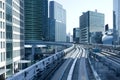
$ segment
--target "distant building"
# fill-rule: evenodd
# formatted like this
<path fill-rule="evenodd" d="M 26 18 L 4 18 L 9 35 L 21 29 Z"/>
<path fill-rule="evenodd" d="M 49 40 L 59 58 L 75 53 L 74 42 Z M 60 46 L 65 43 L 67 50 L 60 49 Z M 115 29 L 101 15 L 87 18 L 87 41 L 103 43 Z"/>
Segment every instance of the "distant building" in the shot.
<path fill-rule="evenodd" d="M 67 35 L 66 38 L 66 42 L 70 42 L 70 35 Z"/>
<path fill-rule="evenodd" d="M 73 42 L 77 42 L 78 43 L 79 42 L 80 30 L 79 28 L 73 28 Z"/>
<path fill-rule="evenodd" d="M 50 10 L 49 14 L 50 12 L 49 17 L 50 15 L 50 20 L 49 23 L 50 25 L 49 28 L 50 26 L 49 31 L 50 39 L 51 41 L 55 41 L 66 42 L 66 10 L 62 8 L 64 7 L 60 4 L 54 1 L 50 1 L 50 7 L 49 5 Z"/>
<path fill-rule="evenodd" d="M 109 25 L 107 23 L 105 26 L 105 31 L 106 33 L 109 29 Z"/>
<path fill-rule="evenodd" d="M 48 0 L 24 0 L 25 8 L 24 6 L 25 16 L 25 41 L 34 41 L 38 40 L 38 41 L 42 40 L 43 41 L 48 40 Z"/>
<path fill-rule="evenodd" d="M 66 38 L 66 42 L 73 42 L 73 36 L 69 33 L 68 33 Z"/>
<path fill-rule="evenodd" d="M 113 40 L 114 38 L 113 43 L 116 44 L 120 44 L 120 0 L 113 0 L 113 33 L 114 31 L 113 35 L 114 37 Z"/>
<path fill-rule="evenodd" d="M 0 0 L 0 80 L 6 80 L 6 78 L 14 74 L 18 70 L 19 66 L 19 64 L 18 66 L 20 60 L 24 58 L 24 0 Z"/>
<path fill-rule="evenodd" d="M 99 14 L 96 10 L 95 12 L 91 11 L 86 11 L 88 12 L 82 13 L 84 14 L 80 16 L 80 24 L 79 22 L 80 26 L 80 43 L 93 43 L 92 40 L 92 35 L 97 32 L 101 33 L 102 32 L 104 31 L 104 14 L 100 13 Z"/>
<path fill-rule="evenodd" d="M 73 42 L 73 35 L 70 35 L 70 42 Z"/>

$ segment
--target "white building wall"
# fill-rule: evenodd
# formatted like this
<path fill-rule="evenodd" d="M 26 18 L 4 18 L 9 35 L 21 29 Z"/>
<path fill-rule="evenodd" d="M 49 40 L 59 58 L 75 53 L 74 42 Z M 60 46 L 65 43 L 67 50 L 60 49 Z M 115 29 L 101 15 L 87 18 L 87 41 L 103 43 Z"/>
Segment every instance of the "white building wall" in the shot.
<path fill-rule="evenodd" d="M 12 35 L 13 36 L 11 40 L 13 44 L 12 48 L 12 50 L 13 48 L 12 53 L 13 51 L 12 56 L 13 54 L 12 59 L 8 60 L 7 61 L 6 54 L 7 53 L 6 50 L 7 49 L 6 42 L 8 41 L 6 35 L 6 29 L 7 31 L 6 26 L 7 21 L 6 18 L 6 0 L 0 0 L 0 78 L 1 80 L 1 75 L 4 74 L 3 77 L 5 77 L 5 78 L 9 76 L 9 74 L 9 70 L 7 73 L 8 68 L 10 71 L 12 70 L 12 73 L 10 73 L 11 74 L 15 73 L 14 72 L 14 68 L 16 68 L 13 66 L 17 66 L 13 63 L 18 63 L 19 59 L 20 61 L 20 56 L 21 48 L 24 48 L 24 46 L 21 47 L 20 44 L 22 40 L 21 41 L 21 36 L 19 36 L 24 34 L 25 33 L 21 34 L 20 28 L 25 26 L 21 26 L 20 23 L 21 19 L 20 18 L 20 14 L 23 15 L 25 15 L 19 11 L 21 11 L 20 8 L 20 6 L 23 10 L 24 6 L 21 7 L 20 5 L 20 1 L 22 1 L 22 4 L 24 0 L 12 0 L 12 32 L 13 30 Z M 5 73 L 1 73 L 1 69 L 2 71 Z M 10 66 L 9 68 L 6 67 Z"/>
<path fill-rule="evenodd" d="M 24 29 L 24 25 L 23 25 L 24 23 L 24 19 L 21 18 L 21 16 L 24 17 L 24 12 L 20 12 L 23 11 L 24 11 L 24 5 L 23 7 L 24 4 L 23 0 L 13 0 L 13 6 L 12 4 L 13 9 L 12 7 L 13 15 L 12 16 L 13 20 L 13 24 L 12 22 L 13 28 L 13 69 L 16 69 L 15 66 L 18 66 L 18 61 L 20 61 L 21 57 L 21 51 L 24 47 L 25 46 L 21 46 L 21 42 L 25 41 L 22 39 L 21 40 L 21 35 L 24 36 L 24 33 L 20 31 L 22 30 L 20 29 Z M 22 6 L 19 4 L 23 4 Z M 14 71 L 13 72 L 14 74 Z"/>
<path fill-rule="evenodd" d="M 13 25 L 12 23 L 13 27 L 13 62 L 15 62 L 19 60 L 20 60 L 20 4 L 19 5 L 20 1 L 21 0 L 18 0 L 18 3 L 17 0 L 13 0 Z M 19 30 L 16 30 L 16 28 L 19 29 Z M 16 8 L 16 6 L 17 6 L 17 7 Z M 16 12 L 16 13 L 15 14 L 15 12 Z M 16 16 L 16 14 L 17 14 L 17 15 Z M 17 52 L 16 53 L 16 51 L 17 51 Z M 16 58 L 17 58 L 17 59 L 16 60 Z"/>
<path fill-rule="evenodd" d="M 0 0 L 0 68 L 3 67 L 5 67 L 6 63 L 5 64 L 6 56 L 6 38 L 5 25 L 5 0 Z"/>

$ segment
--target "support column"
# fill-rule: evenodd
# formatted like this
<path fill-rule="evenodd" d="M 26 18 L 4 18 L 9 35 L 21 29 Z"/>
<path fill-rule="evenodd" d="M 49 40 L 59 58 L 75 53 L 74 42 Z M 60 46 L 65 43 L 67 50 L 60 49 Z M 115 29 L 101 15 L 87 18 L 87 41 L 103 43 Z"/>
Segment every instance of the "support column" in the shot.
<path fill-rule="evenodd" d="M 35 50 L 35 45 L 32 45 L 32 53 L 31 60 L 33 61 L 34 60 Z"/>

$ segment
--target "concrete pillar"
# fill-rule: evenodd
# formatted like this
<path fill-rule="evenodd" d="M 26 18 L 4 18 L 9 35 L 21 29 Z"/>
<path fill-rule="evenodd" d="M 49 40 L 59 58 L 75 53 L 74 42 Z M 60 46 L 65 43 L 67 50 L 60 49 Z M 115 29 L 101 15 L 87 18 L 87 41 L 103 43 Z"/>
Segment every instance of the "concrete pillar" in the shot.
<path fill-rule="evenodd" d="M 32 53 L 31 60 L 33 61 L 34 60 L 35 50 L 35 45 L 32 45 Z"/>

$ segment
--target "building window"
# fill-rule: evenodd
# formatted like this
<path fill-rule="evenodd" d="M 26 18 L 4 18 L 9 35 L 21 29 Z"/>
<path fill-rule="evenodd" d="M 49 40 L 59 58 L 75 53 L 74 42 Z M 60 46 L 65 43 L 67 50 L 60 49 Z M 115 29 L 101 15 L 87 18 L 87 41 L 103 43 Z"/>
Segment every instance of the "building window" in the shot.
<path fill-rule="evenodd" d="M 6 45 L 4 41 L 3 43 L 3 48 L 5 48 L 5 44 Z"/>
<path fill-rule="evenodd" d="M 2 11 L 0 11 L 0 18 L 2 18 Z"/>
<path fill-rule="evenodd" d="M 20 25 L 20 21 L 17 19 L 13 18 L 13 22 L 18 25 Z"/>
<path fill-rule="evenodd" d="M 12 22 L 12 8 L 7 5 L 6 8 L 6 20 L 10 22 Z"/>
<path fill-rule="evenodd" d="M 5 32 L 3 32 L 3 39 L 5 39 Z"/>
<path fill-rule="evenodd" d="M 2 8 L 2 1 L 0 1 L 0 8 Z"/>
<path fill-rule="evenodd" d="M 0 28 L 2 28 L 2 22 L 0 20 Z"/>
<path fill-rule="evenodd" d="M 3 40 L 3 32 L 1 32 L 1 37 Z"/>
<path fill-rule="evenodd" d="M 4 2 L 3 5 L 3 10 L 5 7 L 4 6 Z"/>
<path fill-rule="evenodd" d="M 0 62 L 2 62 L 2 56 L 0 52 Z"/>
<path fill-rule="evenodd" d="M 3 11 L 3 20 L 4 19 L 5 19 L 4 15 L 5 16 Z"/>
<path fill-rule="evenodd" d="M 1 52 L 0 54 L 0 63 L 1 61 Z"/>
<path fill-rule="evenodd" d="M 5 29 L 5 23 L 3 21 L 3 29 Z"/>
<path fill-rule="evenodd" d="M 5 52 L 3 52 L 3 61 L 5 61 Z"/>
<path fill-rule="evenodd" d="M 13 9 L 13 13 L 16 17 L 20 17 L 20 14 L 14 10 Z"/>
<path fill-rule="evenodd" d="M 16 1 L 19 5 L 20 1 L 20 0 L 16 0 Z"/>
<path fill-rule="evenodd" d="M 5 61 L 5 53 L 1 53 L 0 56 L 1 54 L 1 62 L 4 61 Z"/>
<path fill-rule="evenodd" d="M 16 4 L 13 2 L 13 7 L 16 9 L 20 11 L 20 7 Z"/>
<path fill-rule="evenodd" d="M 3 60 L 3 53 L 1 53 L 1 63 Z"/>
<path fill-rule="evenodd" d="M 12 39 L 12 25 L 7 24 L 6 27 L 6 38 L 8 39 Z"/>
<path fill-rule="evenodd" d="M 0 37 L 2 40 L 2 32 L 0 32 Z"/>
<path fill-rule="evenodd" d="M 6 58 L 11 59 L 12 59 L 12 43 L 6 43 L 6 47 L 7 45 L 6 50 Z"/>
<path fill-rule="evenodd" d="M 12 0 L 6 0 L 7 3 L 12 6 Z"/>
<path fill-rule="evenodd" d="M 0 46 L 1 48 L 2 50 L 2 41 Z"/>

